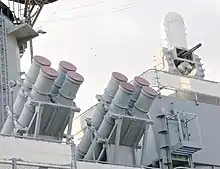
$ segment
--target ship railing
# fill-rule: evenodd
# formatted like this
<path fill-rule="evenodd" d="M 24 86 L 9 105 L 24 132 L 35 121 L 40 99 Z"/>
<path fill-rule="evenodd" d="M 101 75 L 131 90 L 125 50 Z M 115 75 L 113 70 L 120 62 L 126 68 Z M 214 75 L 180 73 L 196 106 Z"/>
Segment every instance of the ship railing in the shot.
<path fill-rule="evenodd" d="M 177 98 L 187 100 L 195 101 L 197 104 L 202 103 L 217 105 L 220 105 L 220 98 L 218 97 L 207 95 L 201 93 L 197 93 L 190 91 L 185 90 L 177 89 L 170 87 L 165 86 L 158 88 L 158 86 L 150 86 L 155 89 L 158 89 L 160 96 L 168 96 Z"/>
<path fill-rule="evenodd" d="M 39 169 L 46 168 L 58 168 L 63 169 L 67 168 L 76 169 L 76 162 L 75 153 L 76 147 L 73 140 L 59 141 L 47 139 L 40 138 L 36 138 L 24 136 L 12 136 L 0 135 L 0 140 L 1 144 L 0 145 L 1 149 L 0 158 L 0 169 L 14 168 L 14 165 L 18 166 L 17 169 L 25 169 L 29 168 L 32 169 L 36 167 Z"/>
<path fill-rule="evenodd" d="M 74 166 L 70 164 L 65 165 L 61 165 L 46 163 L 33 162 L 18 160 L 20 159 L 0 159 L 0 169 L 84 169 L 88 168 L 93 169 L 101 169 L 105 168 L 118 169 L 156 169 L 156 168 L 141 166 L 133 165 L 117 164 L 113 164 L 105 162 L 101 162 L 97 163 L 93 161 L 87 160 L 89 161 L 78 161 L 76 166 Z"/>
<path fill-rule="evenodd" d="M 29 169 L 29 168 L 32 169 L 46 168 L 51 169 L 49 168 L 58 169 L 72 169 L 71 165 L 62 165 L 41 163 L 37 163 L 19 160 L 20 159 L 3 159 L 1 160 L 0 161 L 0 169 Z"/>
<path fill-rule="evenodd" d="M 212 104 L 216 105 L 220 105 L 220 83 L 218 82 L 203 79 L 189 76 L 183 76 L 172 74 L 168 72 L 158 70 L 154 69 L 151 69 L 141 74 L 140 76 L 148 80 L 153 88 L 157 90 L 160 95 L 178 97 L 176 98 L 192 100 L 197 102 Z"/>
<path fill-rule="evenodd" d="M 101 166 L 102 164 L 108 166 L 110 166 L 110 168 L 118 169 L 122 168 L 120 169 L 158 169 L 160 168 L 148 167 L 144 165 L 135 165 L 117 164 L 118 163 L 113 164 L 109 162 L 105 161 L 101 161 L 87 160 L 82 159 L 80 160 L 76 160 L 79 162 L 87 164 L 90 166 L 93 165 L 95 166 L 96 165 L 94 164 L 99 165 Z M 90 168 L 93 169 L 93 167 Z M 104 169 L 103 166 L 102 169 Z"/>
<path fill-rule="evenodd" d="M 57 140 L 48 138 L 47 140 L 47 138 L 37 137 L 36 138 L 31 136 L 25 135 L 18 135 L 4 134 L 0 134 L 0 136 L 6 137 L 17 138 L 31 140 L 42 141 L 50 143 L 50 142 L 53 143 L 67 144 L 68 145 L 69 143 L 69 146 L 71 142 L 68 141 L 64 139 L 65 140 Z"/>

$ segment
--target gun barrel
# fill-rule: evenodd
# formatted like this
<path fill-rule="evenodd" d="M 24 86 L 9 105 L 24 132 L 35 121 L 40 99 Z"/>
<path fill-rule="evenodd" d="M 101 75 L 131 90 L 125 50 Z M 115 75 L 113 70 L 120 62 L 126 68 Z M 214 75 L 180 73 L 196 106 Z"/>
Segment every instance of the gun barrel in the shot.
<path fill-rule="evenodd" d="M 202 44 L 200 43 L 198 44 L 197 45 L 186 52 L 183 51 L 178 54 L 178 56 L 186 57 L 190 55 L 196 50 L 202 46 Z"/>
<path fill-rule="evenodd" d="M 202 46 L 202 44 L 200 43 L 194 47 L 187 52 L 188 53 L 192 53 L 196 50 Z"/>

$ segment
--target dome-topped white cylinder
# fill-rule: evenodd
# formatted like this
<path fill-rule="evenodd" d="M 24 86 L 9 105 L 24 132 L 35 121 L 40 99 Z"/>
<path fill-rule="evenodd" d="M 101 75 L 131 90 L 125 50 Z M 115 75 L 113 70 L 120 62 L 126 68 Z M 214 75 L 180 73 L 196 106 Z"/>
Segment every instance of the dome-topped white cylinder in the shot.
<path fill-rule="evenodd" d="M 183 48 L 187 48 L 186 31 L 184 21 L 181 15 L 177 13 L 173 12 L 168 12 L 164 17 L 162 21 L 161 30 L 163 41 L 163 47 L 169 48 L 174 47 Z"/>

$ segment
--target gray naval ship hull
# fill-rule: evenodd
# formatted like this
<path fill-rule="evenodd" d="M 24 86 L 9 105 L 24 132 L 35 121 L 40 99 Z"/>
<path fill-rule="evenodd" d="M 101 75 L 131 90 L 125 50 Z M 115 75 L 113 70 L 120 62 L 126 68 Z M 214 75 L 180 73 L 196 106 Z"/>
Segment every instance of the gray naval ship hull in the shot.
<path fill-rule="evenodd" d="M 71 127 L 75 127 L 73 120 L 75 113 L 80 111 L 74 100 L 79 89 L 85 79 L 76 71 L 76 67 L 69 62 L 61 61 L 57 71 L 52 68 L 49 60 L 41 56 L 33 57 L 32 64 L 23 81 L 20 76 L 20 57 L 28 41 L 39 35 L 32 27 L 37 18 L 27 23 L 20 21 L 18 25 L 14 24 L 13 16 L 9 9 L 2 5 L 3 10 L 0 14 L 0 37 L 1 41 L 0 90 L 0 169 L 8 169 L 59 168 L 78 169 L 116 169 L 155 168 L 167 169 L 204 168 L 216 169 L 220 167 L 220 142 L 219 124 L 220 115 L 219 111 L 220 83 L 204 80 L 204 71 L 199 57 L 193 52 L 202 45 L 199 44 L 189 50 L 186 43 L 184 23 L 182 17 L 175 13 L 168 13 L 165 17 L 163 26 L 167 35 L 166 40 L 169 45 L 163 48 L 163 56 L 159 58 L 163 71 L 158 71 L 158 65 L 152 70 L 147 71 L 143 75 L 135 77 L 132 82 L 128 84 L 128 78 L 121 73 L 113 72 L 110 80 L 102 95 L 97 95 L 98 104 L 94 108 L 92 116 L 85 121 L 84 135 L 76 146 Z M 36 18 L 42 9 L 44 3 L 40 1 L 16 1 L 15 2 L 25 3 L 26 9 L 35 5 L 39 6 Z M 54 0 L 46 2 L 51 4 Z"/>

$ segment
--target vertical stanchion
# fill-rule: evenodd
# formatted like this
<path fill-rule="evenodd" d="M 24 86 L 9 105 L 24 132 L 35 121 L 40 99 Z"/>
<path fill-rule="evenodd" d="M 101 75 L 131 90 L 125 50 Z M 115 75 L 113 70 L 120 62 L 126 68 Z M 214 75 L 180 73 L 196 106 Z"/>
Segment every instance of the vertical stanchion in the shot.
<path fill-rule="evenodd" d="M 77 169 L 76 156 L 76 147 L 74 142 L 72 139 L 71 144 L 71 169 Z"/>
<path fill-rule="evenodd" d="M 17 169 L 17 166 L 16 159 L 13 158 L 12 161 L 12 169 Z"/>

